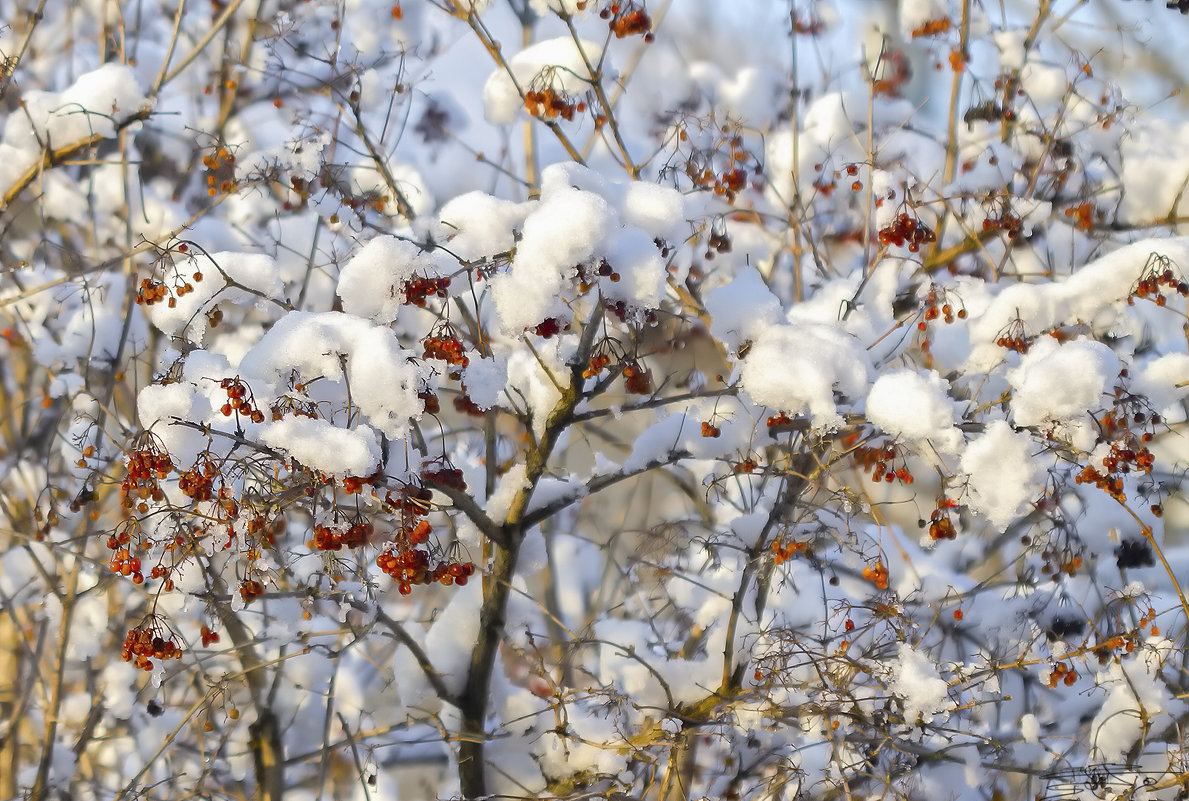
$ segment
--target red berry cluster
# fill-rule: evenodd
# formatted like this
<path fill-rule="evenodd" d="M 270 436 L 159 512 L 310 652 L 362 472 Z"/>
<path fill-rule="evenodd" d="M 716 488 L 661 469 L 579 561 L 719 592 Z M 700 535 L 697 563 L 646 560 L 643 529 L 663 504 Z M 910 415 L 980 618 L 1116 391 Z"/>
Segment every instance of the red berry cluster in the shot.
<path fill-rule="evenodd" d="M 721 434 L 721 428 L 709 422 L 703 421 L 701 424 L 701 436 L 705 438 L 718 438 Z"/>
<path fill-rule="evenodd" d="M 211 644 L 219 642 L 220 638 L 219 634 L 211 629 L 206 624 L 202 624 L 200 634 L 202 647 L 209 647 Z"/>
<path fill-rule="evenodd" d="M 1110 442 L 1110 451 L 1102 460 L 1102 470 L 1090 465 L 1085 466 L 1074 479 L 1077 484 L 1093 484 L 1121 502 L 1126 500 L 1122 476 L 1131 473 L 1151 474 L 1156 459 L 1147 445 L 1154 439 L 1155 428 L 1163 422 L 1159 414 L 1148 411 L 1142 399 L 1128 392 L 1121 381 L 1114 389 L 1115 398 L 1112 408 L 1097 418 L 1100 442 Z M 1163 512 L 1159 503 L 1151 505 L 1152 512 L 1158 516 Z M 1127 373 L 1123 371 L 1120 378 L 1126 379 Z"/>
<path fill-rule="evenodd" d="M 967 312 L 963 305 L 955 309 L 945 289 L 937 286 L 931 286 L 927 294 L 922 314 L 923 318 L 917 325 L 919 331 L 927 331 L 928 323 L 941 318 L 947 324 L 952 324 L 956 318 L 964 320 L 967 316 Z"/>
<path fill-rule="evenodd" d="M 871 471 L 873 481 L 891 483 L 897 480 L 906 485 L 913 483 L 914 478 L 905 464 L 897 468 L 893 466 L 898 454 L 898 449 L 896 445 L 890 443 L 885 445 L 857 446 L 853 452 L 853 458 L 863 472 Z"/>
<path fill-rule="evenodd" d="M 609 20 L 608 26 L 617 38 L 624 38 L 630 36 L 643 34 L 646 42 L 652 42 L 655 38 L 650 31 L 652 23 L 651 18 L 645 10 L 629 0 L 627 3 L 613 2 L 599 12 L 600 19 Z"/>
<path fill-rule="evenodd" d="M 952 27 L 952 21 L 947 17 L 928 21 L 912 30 L 911 34 L 913 38 L 937 36 L 946 32 Z"/>
<path fill-rule="evenodd" d="M 532 116 L 545 120 L 555 120 L 559 117 L 568 121 L 573 121 L 576 112 L 581 113 L 586 111 L 587 105 L 584 101 L 574 99 L 567 93 L 548 86 L 542 89 L 531 89 L 525 92 L 524 99 L 525 110 Z"/>
<path fill-rule="evenodd" d="M 434 277 L 414 276 L 403 283 L 401 290 L 405 305 L 413 305 L 421 308 L 425 307 L 427 297 L 434 296 L 443 299 L 448 296 L 448 289 L 451 283 L 450 276 Z"/>
<path fill-rule="evenodd" d="M 486 417 L 489 411 L 475 403 L 466 393 L 464 386 L 463 391 L 453 397 L 452 404 L 455 410 L 461 414 L 477 417 Z"/>
<path fill-rule="evenodd" d="M 996 340 L 996 345 L 1022 354 L 1027 353 L 1036 337 L 1032 335 L 1021 319 L 1015 318 L 998 333 Z"/>
<path fill-rule="evenodd" d="M 1016 240 L 1022 235 L 1023 223 L 1021 218 L 1010 210 L 1005 208 L 1001 210 L 998 215 L 985 218 L 982 224 L 983 232 L 1004 231 L 1010 240 Z"/>
<path fill-rule="evenodd" d="M 1055 689 L 1059 683 L 1067 687 L 1072 686 L 1077 680 L 1079 675 L 1076 669 L 1072 665 L 1072 663 L 1062 662 L 1057 662 L 1054 666 L 1050 674 L 1047 685 L 1051 689 Z"/>
<path fill-rule="evenodd" d="M 378 486 L 383 480 L 382 472 L 378 470 L 370 476 L 364 477 L 349 476 L 343 479 L 342 486 L 344 493 L 351 495 L 361 493 L 367 485 Z"/>
<path fill-rule="evenodd" d="M 129 578 L 137 585 L 144 583 L 144 577 L 141 571 L 141 560 L 131 555 L 127 547 L 118 547 L 109 562 L 109 567 L 112 572 Z M 109 541 L 109 545 L 113 544 Z"/>
<path fill-rule="evenodd" d="M 594 378 L 598 375 L 611 364 L 611 356 L 606 353 L 596 353 L 590 357 L 588 367 L 584 370 L 582 375 L 584 379 Z"/>
<path fill-rule="evenodd" d="M 427 585 L 433 583 L 440 583 L 447 586 L 456 584 L 460 586 L 466 585 L 475 571 L 473 563 L 447 559 L 443 559 L 433 564 L 433 557 L 427 550 L 415 548 L 385 550 L 377 556 L 376 563 L 380 570 L 398 582 L 398 591 L 403 595 L 410 594 L 414 585 Z"/>
<path fill-rule="evenodd" d="M 200 457 L 193 467 L 181 473 L 179 477 L 179 489 L 188 497 L 197 502 L 213 500 L 215 496 L 214 485 L 215 479 L 220 477 L 219 468 L 208 458 Z"/>
<path fill-rule="evenodd" d="M 769 429 L 773 429 L 792 426 L 795 421 L 783 412 L 767 417 L 766 424 Z"/>
<path fill-rule="evenodd" d="M 1095 209 L 1092 203 L 1088 202 L 1083 202 L 1075 206 L 1067 207 L 1064 211 L 1065 216 L 1072 219 L 1077 229 L 1084 231 L 1088 231 L 1093 228 L 1095 219 Z"/>
<path fill-rule="evenodd" d="M 249 604 L 264 593 L 264 586 L 260 581 L 252 579 L 244 579 L 240 584 L 239 589 L 239 593 L 245 604 Z"/>
<path fill-rule="evenodd" d="M 234 191 L 236 184 L 234 176 L 235 155 L 225 146 L 220 146 L 207 155 L 203 155 L 203 164 L 207 171 L 208 196 L 212 197 L 221 192 L 225 194 Z"/>
<path fill-rule="evenodd" d="M 790 560 L 799 553 L 808 551 L 808 543 L 800 541 L 776 539 L 772 542 L 771 549 L 775 564 L 779 565 Z"/>
<path fill-rule="evenodd" d="M 436 333 L 432 333 L 424 339 L 424 347 L 423 358 L 444 360 L 451 365 L 466 367 L 469 363 L 469 359 L 464 352 L 464 343 L 448 328 L 444 328 Z"/>
<path fill-rule="evenodd" d="M 891 223 L 878 231 L 880 244 L 885 246 L 892 245 L 903 247 L 906 243 L 910 252 L 918 252 L 922 244 L 936 241 L 936 233 L 924 223 L 917 218 L 909 216 L 906 212 L 901 212 Z"/>
<path fill-rule="evenodd" d="M 309 544 L 313 549 L 321 551 L 338 551 L 344 548 L 357 548 L 362 547 L 370 541 L 374 532 L 373 525 L 369 522 L 360 520 L 351 523 L 342 531 L 320 524 L 315 526 L 313 539 Z"/>
<path fill-rule="evenodd" d="M 1133 306 L 1135 298 L 1150 299 L 1158 306 L 1166 306 L 1167 299 L 1162 288 L 1167 289 L 1168 294 L 1176 294 L 1184 297 L 1189 296 L 1189 284 L 1182 280 L 1173 268 L 1172 262 L 1168 257 L 1153 253 L 1149 257 L 1144 270 L 1128 296 L 1128 304 Z"/>
<path fill-rule="evenodd" d="M 228 401 L 222 405 L 220 411 L 225 416 L 231 416 L 233 411 L 255 423 L 263 423 L 264 415 L 254 404 L 249 388 L 236 376 L 235 378 L 225 378 L 220 381 L 220 387 L 227 393 Z"/>
<path fill-rule="evenodd" d="M 147 277 L 142 279 L 135 300 L 136 304 L 150 306 L 168 300 L 168 304 L 171 309 L 176 306 L 176 299 L 170 296 L 167 288 L 164 283 L 152 278 Z"/>
<path fill-rule="evenodd" d="M 956 539 L 957 531 L 950 517 L 950 512 L 958 507 L 958 503 L 954 500 L 943 497 L 938 500 L 935 508 L 931 514 L 928 529 L 930 537 L 933 541 L 950 540 Z"/>
<path fill-rule="evenodd" d="M 159 502 L 165 498 L 159 486 L 159 481 L 165 478 L 173 468 L 172 460 L 167 453 L 157 450 L 150 441 L 141 447 L 133 449 L 128 456 L 127 472 L 121 486 L 121 506 L 126 510 L 131 510 L 135 507 L 142 514 L 148 511 L 147 499 Z"/>
<path fill-rule="evenodd" d="M 533 328 L 525 330 L 530 330 L 537 335 L 542 337 L 548 339 L 564 331 L 570 330 L 570 323 L 557 318 L 546 318 L 546 319 Z"/>
<path fill-rule="evenodd" d="M 150 672 L 154 666 L 153 659 L 181 659 L 181 648 L 174 640 L 173 633 L 156 622 L 156 618 L 151 617 L 148 621 L 136 628 L 128 631 L 122 646 L 121 657 L 124 661 L 133 662 L 136 668 Z"/>
<path fill-rule="evenodd" d="M 625 381 L 624 390 L 630 394 L 646 395 L 651 393 L 653 389 L 650 372 L 634 358 L 626 361 L 622 371 Z"/>
<path fill-rule="evenodd" d="M 438 467 L 423 469 L 421 473 L 422 480 L 431 484 L 459 491 L 466 491 L 466 485 L 462 471 L 447 463 L 443 463 Z"/>

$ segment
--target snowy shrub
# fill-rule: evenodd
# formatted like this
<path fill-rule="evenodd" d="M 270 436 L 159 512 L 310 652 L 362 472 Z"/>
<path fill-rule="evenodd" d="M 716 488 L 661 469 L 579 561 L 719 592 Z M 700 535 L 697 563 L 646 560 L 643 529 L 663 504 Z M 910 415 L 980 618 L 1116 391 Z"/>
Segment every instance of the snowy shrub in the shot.
<path fill-rule="evenodd" d="M 800 0 L 379 0 L 171 3 L 75 3 L 67 14 L 4 3 L 0 193 L 0 800 L 233 798 L 834 799 L 1183 798 L 1187 788 L 1187 524 L 1189 126 L 1182 97 L 1162 100 L 1180 63 L 1156 59 L 1189 37 L 1189 20 L 1155 3 Z"/>

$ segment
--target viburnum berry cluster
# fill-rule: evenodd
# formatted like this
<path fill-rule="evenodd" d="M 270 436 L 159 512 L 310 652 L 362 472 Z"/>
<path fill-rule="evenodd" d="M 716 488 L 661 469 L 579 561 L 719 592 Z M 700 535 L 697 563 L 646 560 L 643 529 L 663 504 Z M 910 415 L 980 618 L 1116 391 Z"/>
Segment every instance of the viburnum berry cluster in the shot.
<path fill-rule="evenodd" d="M 900 454 L 900 450 L 895 443 L 859 445 L 853 449 L 852 457 L 863 472 L 871 472 L 871 481 L 890 483 L 896 481 L 909 486 L 914 480 L 912 473 L 904 462 L 898 467 L 894 464 Z"/>
<path fill-rule="evenodd" d="M 1016 317 L 1005 326 L 997 335 L 995 342 L 997 346 L 1023 354 L 1027 353 L 1036 339 L 1035 335 L 1031 333 L 1027 325 L 1020 319 Z"/>
<path fill-rule="evenodd" d="M 151 434 L 145 433 L 128 453 L 125 477 L 121 484 L 120 499 L 121 507 L 129 511 L 149 500 L 158 502 L 164 499 L 164 495 L 158 483 L 165 479 L 175 467 L 169 454 L 158 446 Z"/>
<path fill-rule="evenodd" d="M 608 26 L 617 39 L 635 35 L 643 35 L 646 42 L 654 42 L 654 37 L 651 31 L 652 21 L 645 8 L 632 0 L 626 2 L 611 2 L 598 13 L 601 19 L 608 20 Z"/>
<path fill-rule="evenodd" d="M 559 118 L 569 121 L 573 120 L 576 113 L 586 112 L 587 104 L 584 100 L 575 98 L 565 91 L 556 89 L 552 85 L 537 89 L 530 89 L 525 92 L 524 105 L 526 112 L 532 116 L 544 120 L 555 120 Z"/>
<path fill-rule="evenodd" d="M 776 565 L 780 565 L 794 558 L 797 554 L 810 552 L 809 543 L 802 541 L 795 540 L 791 538 L 785 539 L 777 538 L 772 541 L 771 549 L 773 560 Z"/>
<path fill-rule="evenodd" d="M 249 387 L 237 377 L 220 379 L 220 388 L 224 390 L 229 400 L 220 407 L 220 412 L 225 416 L 230 416 L 234 413 L 256 423 L 262 423 L 265 419 L 262 411 L 256 407 Z"/>
<path fill-rule="evenodd" d="M 905 211 L 900 213 L 887 225 L 879 230 L 878 235 L 880 244 L 884 246 L 892 245 L 903 248 L 906 244 L 909 251 L 915 253 L 919 251 L 922 245 L 935 242 L 937 238 L 935 231 L 917 217 L 910 215 Z"/>
<path fill-rule="evenodd" d="M 957 530 L 951 517 L 951 513 L 959 507 L 958 501 L 944 497 L 939 498 L 930 516 L 928 524 L 928 532 L 931 540 L 936 541 L 957 539 Z M 921 521 L 922 526 L 925 521 Z"/>
<path fill-rule="evenodd" d="M 1189 297 L 1189 284 L 1179 275 L 1168 257 L 1153 252 L 1149 258 L 1143 272 L 1134 285 L 1128 297 L 1128 303 L 1133 304 L 1135 299 L 1149 299 L 1158 306 L 1165 306 L 1169 295 L 1178 295 L 1182 297 Z"/>
<path fill-rule="evenodd" d="M 1099 442 L 1109 445 L 1109 452 L 1101 458 L 1101 468 L 1088 463 L 1075 477 L 1076 483 L 1093 485 L 1109 494 L 1122 504 L 1127 500 L 1123 477 L 1131 473 L 1150 475 L 1154 469 L 1155 457 L 1148 445 L 1155 437 L 1156 430 L 1163 422 L 1160 415 L 1150 409 L 1144 399 L 1129 392 L 1126 383 L 1130 375 L 1124 370 L 1112 392 L 1112 407 L 1096 418 Z M 1150 504 L 1150 511 L 1158 517 L 1164 512 L 1160 502 Z"/>
<path fill-rule="evenodd" d="M 154 667 L 154 660 L 181 659 L 182 649 L 175 640 L 175 634 L 161 618 L 152 614 L 139 626 L 127 632 L 121 651 L 121 657 L 124 661 L 132 662 L 137 669 L 151 671 Z"/>
<path fill-rule="evenodd" d="M 452 366 L 464 368 L 469 364 L 469 358 L 465 353 L 465 345 L 448 324 L 444 324 L 427 335 L 423 342 L 424 346 L 423 358 L 441 360 Z"/>
<path fill-rule="evenodd" d="M 430 276 L 415 275 L 403 283 L 400 289 L 404 304 L 425 308 L 428 297 L 435 297 L 441 299 L 448 297 L 448 293 L 451 282 L 451 277 L 447 276 L 430 277 Z"/>
<path fill-rule="evenodd" d="M 947 324 L 952 324 L 957 319 L 966 319 L 968 313 L 959 297 L 957 309 L 950 297 L 951 291 L 934 284 L 930 286 L 926 296 L 922 313 L 922 318 L 917 325 L 919 331 L 926 331 L 929 323 L 940 318 Z"/>

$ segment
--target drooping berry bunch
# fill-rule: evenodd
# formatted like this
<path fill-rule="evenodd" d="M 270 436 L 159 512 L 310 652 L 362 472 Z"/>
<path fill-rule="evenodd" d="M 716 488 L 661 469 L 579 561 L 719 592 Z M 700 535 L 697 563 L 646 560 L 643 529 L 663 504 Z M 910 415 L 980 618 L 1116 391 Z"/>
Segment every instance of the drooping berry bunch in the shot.
<path fill-rule="evenodd" d="M 310 544 L 313 549 L 321 551 L 338 551 L 344 548 L 357 548 L 362 547 L 370 542 L 374 531 L 373 523 L 360 519 L 349 521 L 345 527 L 332 527 L 320 524 L 314 527 L 313 538 Z"/>
<path fill-rule="evenodd" d="M 543 338 L 548 339 L 564 331 L 570 330 L 570 323 L 555 317 L 546 318 L 546 319 L 531 329 L 526 329 Z"/>
<path fill-rule="evenodd" d="M 1077 680 L 1079 675 L 1077 671 L 1073 666 L 1071 662 L 1058 662 L 1054 664 L 1048 680 L 1047 685 L 1050 689 L 1055 689 L 1059 684 L 1063 684 L 1068 687 L 1073 685 Z"/>
<path fill-rule="evenodd" d="M 684 118 L 676 124 L 675 150 L 662 170 L 662 175 L 674 176 L 684 174 L 696 190 L 709 191 L 733 204 L 737 194 L 745 188 L 750 174 L 762 176 L 760 161 L 747 147 L 743 131 L 736 123 L 721 124 L 712 116 L 708 118 Z"/>
<path fill-rule="evenodd" d="M 539 89 L 529 89 L 524 96 L 524 104 L 526 112 L 533 117 L 544 120 L 555 120 L 559 118 L 569 121 L 573 120 L 576 113 L 582 113 L 586 111 L 587 105 L 585 101 L 575 98 L 565 91 L 556 89 L 551 86 L 546 86 Z"/>
<path fill-rule="evenodd" d="M 897 468 L 894 463 L 898 456 L 899 449 L 893 442 L 881 445 L 862 445 L 855 447 L 852 455 L 857 465 L 864 472 L 871 472 L 872 481 L 890 483 L 897 481 L 906 485 L 912 484 L 914 479 L 906 464 L 901 459 L 901 465 Z"/>
<path fill-rule="evenodd" d="M 203 156 L 202 162 L 207 172 L 206 179 L 208 187 L 208 196 L 213 197 L 220 193 L 226 194 L 235 191 L 236 183 L 234 172 L 236 157 L 226 146 L 218 146 L 209 154 Z"/>
<path fill-rule="evenodd" d="M 950 18 L 946 17 L 929 20 L 912 30 L 911 34 L 913 38 L 917 38 L 937 36 L 950 30 L 953 24 Z"/>
<path fill-rule="evenodd" d="M 602 373 L 611 363 L 611 356 L 607 353 L 595 353 L 590 357 L 587 368 L 583 372 L 583 378 L 587 379 L 596 377 Z"/>
<path fill-rule="evenodd" d="M 398 583 L 398 591 L 405 596 L 411 592 L 413 586 L 435 583 L 465 585 L 475 569 L 471 562 L 462 562 L 429 543 L 433 528 L 426 518 L 431 508 L 432 491 L 422 483 L 411 482 L 401 486 L 395 494 L 386 493 L 385 503 L 399 514 L 401 523 L 390 544 L 377 555 L 376 566 Z M 459 471 L 445 464 L 439 469 L 421 472 L 423 480 L 450 487 L 465 489 L 465 484 Z"/>
<path fill-rule="evenodd" d="M 463 492 L 467 487 L 461 470 L 442 460 L 441 463 L 431 468 L 427 467 L 421 471 L 421 477 L 424 482 L 434 485 Z"/>
<path fill-rule="evenodd" d="M 611 2 L 598 13 L 601 19 L 608 20 L 609 28 L 617 38 L 623 38 L 635 35 L 643 35 L 646 42 L 652 42 L 654 37 L 650 30 L 652 25 L 652 21 L 646 10 L 631 0 L 627 2 Z"/>
<path fill-rule="evenodd" d="M 933 284 L 927 293 L 922 313 L 923 319 L 918 322 L 917 326 L 920 331 L 926 331 L 929 323 L 940 318 L 947 324 L 952 324 L 956 318 L 964 320 L 967 316 L 967 312 L 964 306 L 960 305 L 955 309 L 954 304 L 949 297 L 950 293 L 944 288 Z M 958 298 L 958 304 L 962 303 Z"/>
<path fill-rule="evenodd" d="M 220 636 L 217 632 L 212 630 L 206 623 L 201 625 L 200 634 L 202 647 L 206 648 L 210 646 L 211 644 L 219 642 Z"/>
<path fill-rule="evenodd" d="M 426 336 L 423 342 L 424 346 L 423 358 L 441 360 L 452 366 L 465 367 L 469 364 L 469 359 L 464 353 L 465 347 L 463 342 L 448 324 L 444 324 Z"/>
<path fill-rule="evenodd" d="M 427 549 L 411 548 L 404 549 L 396 548 L 383 551 L 377 556 L 376 563 L 381 571 L 390 576 L 398 583 L 398 591 L 403 595 L 410 594 L 414 585 L 426 585 L 439 582 L 445 586 L 456 585 L 465 586 L 475 571 L 473 563 L 444 558 L 435 562 L 432 554 Z"/>
<path fill-rule="evenodd" d="M 263 583 L 255 579 L 245 579 L 240 582 L 238 591 L 244 603 L 249 604 L 257 598 L 261 597 L 264 593 L 264 588 Z"/>
<path fill-rule="evenodd" d="M 165 479 L 174 466 L 170 456 L 163 450 L 158 448 L 151 436 L 146 433 L 141 439 L 141 443 L 129 452 L 127 462 L 127 472 L 121 486 L 121 507 L 129 511 L 138 506 L 145 506 L 143 513 L 147 511 L 146 501 L 150 499 L 159 503 L 165 496 L 159 486 L 159 481 Z"/>
<path fill-rule="evenodd" d="M 1126 386 L 1128 370 L 1121 371 L 1119 383 L 1114 387 L 1112 407 L 1095 418 L 1099 432 L 1099 441 L 1109 443 L 1109 452 L 1101 460 L 1102 470 L 1088 464 L 1074 477 L 1077 484 L 1092 484 L 1109 494 L 1121 503 L 1127 500 L 1122 476 L 1132 473 L 1151 474 L 1156 459 L 1148 445 L 1154 438 L 1156 428 L 1163 422 L 1161 416 L 1150 410 L 1145 399 L 1129 392 Z M 1160 503 L 1153 503 L 1149 510 L 1158 517 L 1164 512 Z"/>
<path fill-rule="evenodd" d="M 113 554 L 109 564 L 109 569 L 114 573 L 131 579 L 135 585 L 144 583 L 144 577 L 141 571 L 141 561 L 138 557 L 132 556 L 128 547 L 118 547 Z"/>
<path fill-rule="evenodd" d="M 1009 240 L 1016 240 L 1022 235 L 1023 227 L 1023 220 L 1010 208 L 1010 200 L 1006 198 L 999 198 L 993 209 L 983 221 L 981 229 L 985 232 L 1001 231 L 1005 232 Z"/>
<path fill-rule="evenodd" d="M 950 498 L 940 497 L 930 516 L 928 527 L 929 537 L 934 541 L 951 540 L 956 539 L 957 530 L 950 516 L 953 511 L 959 506 L 958 502 Z"/>
<path fill-rule="evenodd" d="M 1065 216 L 1072 219 L 1077 229 L 1083 231 L 1089 231 L 1094 227 L 1095 219 L 1095 208 L 1091 202 L 1083 202 L 1067 208 L 1064 211 Z"/>
<path fill-rule="evenodd" d="M 219 467 L 207 456 L 200 456 L 192 467 L 180 473 L 179 478 L 179 490 L 188 497 L 197 502 L 213 500 L 215 496 L 214 483 L 220 476 Z"/>
<path fill-rule="evenodd" d="M 447 298 L 451 280 L 450 276 L 432 277 L 415 275 L 402 284 L 401 291 L 405 305 L 413 305 L 421 308 L 425 307 L 427 298 L 433 296 L 442 299 Z"/>
<path fill-rule="evenodd" d="M 786 413 L 782 412 L 769 416 L 766 421 L 766 427 L 770 430 L 792 427 L 795 423 L 794 419 L 790 418 Z"/>
<path fill-rule="evenodd" d="M 238 377 L 225 378 L 220 381 L 220 386 L 226 393 L 228 401 L 222 405 L 220 411 L 225 416 L 231 416 L 233 412 L 256 423 L 264 422 L 264 413 L 255 406 L 249 387 Z"/>
<path fill-rule="evenodd" d="M 625 379 L 624 388 L 629 394 L 646 395 L 651 393 L 653 388 L 650 371 L 635 359 L 627 359 L 624 364 L 622 373 Z"/>
<path fill-rule="evenodd" d="M 1183 280 L 1176 270 L 1172 261 L 1167 257 L 1153 252 L 1148 259 L 1143 272 L 1131 290 L 1127 300 L 1129 305 L 1133 305 L 1136 298 L 1148 299 L 1160 306 L 1166 306 L 1168 295 L 1189 296 L 1189 283 Z"/>
<path fill-rule="evenodd" d="M 1017 317 L 1007 324 L 998 334 L 996 340 L 997 346 L 1023 354 L 1027 353 L 1036 338 L 1021 319 Z"/>
<path fill-rule="evenodd" d="M 892 245 L 899 247 L 907 246 L 910 252 L 918 252 L 922 244 L 935 242 L 937 238 L 935 232 L 927 225 L 918 218 L 911 216 L 906 212 L 901 212 L 894 220 L 878 232 L 880 244 L 885 246 Z"/>
<path fill-rule="evenodd" d="M 889 577 L 889 572 L 887 568 L 881 561 L 877 560 L 874 563 L 864 566 L 861 574 L 863 579 L 875 585 L 877 589 L 884 590 L 888 589 Z"/>
<path fill-rule="evenodd" d="M 810 545 L 806 542 L 794 540 L 790 538 L 786 539 L 778 538 L 772 541 L 771 549 L 774 563 L 779 565 L 794 558 L 798 553 L 807 552 Z"/>
<path fill-rule="evenodd" d="M 139 626 L 128 631 L 122 646 L 121 657 L 124 661 L 132 662 L 136 668 L 150 672 L 154 666 L 153 660 L 181 659 L 181 648 L 175 640 L 175 634 L 155 616 L 151 615 Z"/>
<path fill-rule="evenodd" d="M 721 428 L 707 421 L 703 421 L 701 424 L 701 436 L 705 438 L 718 438 L 721 434 Z"/>
<path fill-rule="evenodd" d="M 168 300 L 170 308 L 176 307 L 176 299 L 170 297 L 168 290 L 164 283 L 150 277 L 146 277 L 141 280 L 135 300 L 136 304 L 150 306 Z"/>

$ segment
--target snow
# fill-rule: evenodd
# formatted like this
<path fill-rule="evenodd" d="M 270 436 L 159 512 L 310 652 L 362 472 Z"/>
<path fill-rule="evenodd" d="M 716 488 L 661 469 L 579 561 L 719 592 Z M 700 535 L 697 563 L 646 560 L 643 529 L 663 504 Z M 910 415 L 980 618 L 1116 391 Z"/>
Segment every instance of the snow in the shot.
<path fill-rule="evenodd" d="M 909 726 L 913 726 L 920 720 L 927 724 L 937 715 L 946 713 L 954 706 L 950 700 L 948 684 L 939 674 L 935 665 L 909 642 L 900 642 L 897 647 L 897 656 L 890 664 L 891 678 L 888 690 L 901 701 L 904 719 Z"/>
<path fill-rule="evenodd" d="M 1016 424 L 1022 426 L 1042 426 L 1048 423 L 1071 421 L 1103 407 L 1106 401 L 1104 395 L 1118 378 L 1121 367 L 1119 360 L 1107 345 L 1093 341 L 1081 340 L 1060 344 L 1051 338 L 1041 338 L 1021 360 L 1019 366 L 1009 371 L 1007 377 L 1013 388 L 1011 407 Z"/>
<path fill-rule="evenodd" d="M 278 421 L 267 423 L 258 434 L 262 443 L 288 454 L 304 466 L 333 476 L 368 476 L 379 466 L 381 456 L 378 437 L 375 431 L 365 425 L 354 429 L 343 429 L 325 421 L 296 417 L 289 417 Z"/>
<path fill-rule="evenodd" d="M 1043 467 L 1036 457 L 1037 446 L 1026 433 L 1014 431 L 1008 423 L 1000 419 L 990 423 L 984 432 L 970 440 L 961 456 L 961 468 L 967 477 L 968 503 L 971 509 L 985 516 L 996 528 L 1005 529 L 1029 503 L 1039 499 L 1038 482 L 1043 475 Z"/>
<path fill-rule="evenodd" d="M 941 449 L 952 453 L 956 452 L 962 441 L 961 433 L 954 427 L 955 419 L 954 403 L 948 394 L 948 385 L 936 371 L 921 372 L 906 369 L 887 372 L 879 376 L 871 386 L 866 407 L 868 420 L 888 434 L 912 440 L 931 440 Z"/>
<path fill-rule="evenodd" d="M 841 426 L 842 418 L 835 401 L 835 390 L 845 397 L 860 398 L 868 386 L 869 364 L 861 346 L 853 337 L 835 328 L 822 325 L 774 325 L 760 332 L 743 362 L 740 374 L 741 387 L 757 403 L 791 415 L 808 414 L 814 428 L 829 429 Z"/>

